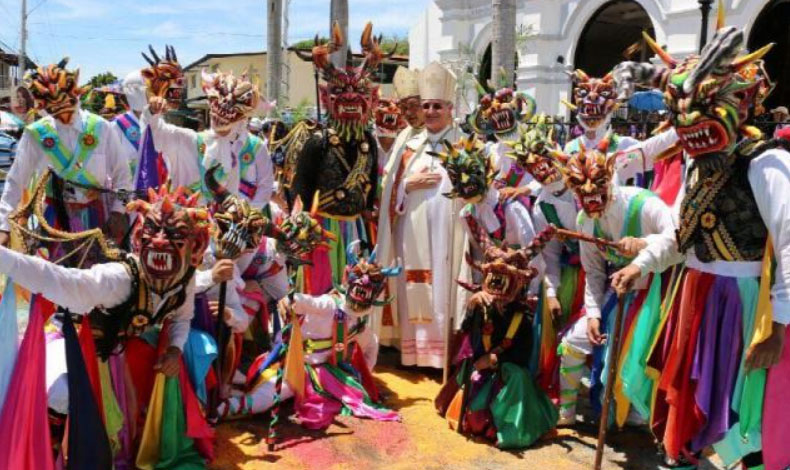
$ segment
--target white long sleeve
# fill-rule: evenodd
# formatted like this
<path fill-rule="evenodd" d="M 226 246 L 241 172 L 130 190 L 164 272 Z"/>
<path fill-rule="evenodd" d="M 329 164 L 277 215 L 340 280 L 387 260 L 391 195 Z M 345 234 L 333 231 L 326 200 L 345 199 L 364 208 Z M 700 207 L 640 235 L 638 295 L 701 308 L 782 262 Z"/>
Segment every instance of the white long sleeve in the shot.
<path fill-rule="evenodd" d="M 785 151 L 774 149 L 765 152 L 750 163 L 748 176 L 760 214 L 764 221 L 772 238 L 776 263 L 774 284 L 771 291 L 774 321 L 785 325 L 790 323 L 790 154 Z"/>
<path fill-rule="evenodd" d="M 17 150 L 17 155 L 6 178 L 3 194 L 0 200 L 0 230 L 9 232 L 10 226 L 7 218 L 16 208 L 24 191 L 33 180 L 34 174 L 42 175 L 51 164 L 50 160 L 32 134 L 26 130 L 20 140 Z M 118 135 L 112 128 L 112 124 L 101 119 L 96 136 L 98 142 L 85 166 L 85 171 L 94 177 L 100 186 L 110 189 L 132 189 L 132 179 L 128 166 L 124 160 L 122 143 Z M 54 128 L 61 143 L 71 151 L 76 148 L 78 139 L 84 128 L 88 113 L 79 109 L 71 124 L 65 125 L 51 117 L 42 118 Z M 79 188 L 74 188 L 74 195 L 68 194 L 69 201 L 82 202 L 88 201 L 87 192 Z M 123 202 L 116 200 L 106 209 L 116 212 L 124 212 Z"/>
<path fill-rule="evenodd" d="M 675 240 L 675 227 L 670 209 L 657 197 L 648 197 L 645 202 L 640 213 L 641 232 L 642 237 L 647 243 L 647 247 L 636 256 L 632 263 L 639 267 L 643 274 L 650 272 L 660 272 L 673 264 L 682 261 L 682 256 L 677 252 Z M 581 243 L 580 251 L 582 264 L 586 274 L 585 297 L 585 306 L 588 317 L 600 318 L 600 310 L 609 284 L 605 258 L 600 249 L 591 243 Z M 614 199 L 604 215 L 598 220 L 602 231 L 613 241 L 620 241 L 629 203 L 642 189 L 630 187 L 615 187 L 613 195 Z M 594 221 L 588 217 L 579 228 L 585 234 L 594 235 Z"/>
<path fill-rule="evenodd" d="M 638 174 L 652 170 L 657 156 L 677 142 L 678 137 L 674 127 L 670 129 L 640 142 L 630 138 L 622 138 L 618 146 L 618 151 L 625 152 L 624 158 L 618 159 L 615 164 L 615 170 L 619 181 L 624 182 L 636 177 Z"/>
<path fill-rule="evenodd" d="M 151 114 L 146 107 L 142 120 L 148 124 L 153 136 L 156 147 L 161 153 L 169 172 L 170 178 L 174 186 L 188 186 L 200 180 L 200 172 L 198 159 L 197 138 L 197 132 L 167 123 L 160 114 Z"/>
<path fill-rule="evenodd" d="M 255 158 L 255 167 L 254 182 L 257 188 L 254 198 L 249 202 L 253 207 L 261 209 L 269 202 L 273 193 L 274 181 L 273 166 L 271 158 L 268 152 L 267 146 L 264 142 L 259 148 Z"/>
<path fill-rule="evenodd" d="M 131 277 L 123 263 L 109 263 L 97 264 L 88 269 L 66 268 L 43 259 L 16 252 L 0 246 L 0 271 L 10 277 L 18 284 L 32 292 L 38 294 L 76 314 L 86 314 L 98 306 L 109 308 L 119 305 L 129 297 L 131 290 Z"/>
<path fill-rule="evenodd" d="M 577 211 L 572 193 L 568 190 L 558 196 L 554 193 L 560 193 L 564 187 L 564 183 L 560 181 L 543 187 L 533 209 L 533 222 L 537 234 L 548 227 L 549 222 L 543 210 L 542 204 L 546 203 L 554 207 L 562 227 L 569 230 L 576 231 Z M 545 263 L 545 269 L 546 295 L 550 297 L 556 297 L 561 278 L 561 267 L 560 263 L 563 245 L 558 239 L 554 238 L 547 243 L 542 252 L 542 257 Z"/>
<path fill-rule="evenodd" d="M 186 295 L 183 303 L 173 312 L 168 315 L 170 321 L 168 329 L 168 334 L 170 345 L 176 347 L 182 351 L 187 340 L 191 326 L 191 321 L 194 315 L 194 309 L 195 283 L 194 278 L 187 284 L 186 291 Z"/>

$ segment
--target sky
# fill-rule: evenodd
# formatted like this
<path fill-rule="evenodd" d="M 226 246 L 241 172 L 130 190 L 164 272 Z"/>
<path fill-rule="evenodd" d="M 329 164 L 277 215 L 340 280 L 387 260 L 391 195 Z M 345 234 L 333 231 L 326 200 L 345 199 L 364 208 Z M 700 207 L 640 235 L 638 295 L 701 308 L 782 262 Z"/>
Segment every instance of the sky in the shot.
<path fill-rule="evenodd" d="M 266 0 L 139 0 L 135 1 L 101 0 L 28 0 L 28 55 L 38 63 L 53 63 L 69 55 L 71 66 L 79 67 L 84 80 L 98 73 L 109 71 L 120 77 L 146 65 L 140 54 L 151 43 L 160 54 L 166 43 L 174 46 L 181 64 L 185 66 L 208 53 L 226 53 L 260 51 L 266 49 Z M 366 21 L 372 20 L 375 34 L 407 36 L 409 28 L 431 0 L 349 0 L 351 45 L 357 51 L 361 31 Z M 319 32 L 325 35 L 329 28 L 329 0 L 290 0 L 289 43 L 312 37 Z M 20 0 L 0 0 L 0 41 L 15 51 L 19 46 Z"/>

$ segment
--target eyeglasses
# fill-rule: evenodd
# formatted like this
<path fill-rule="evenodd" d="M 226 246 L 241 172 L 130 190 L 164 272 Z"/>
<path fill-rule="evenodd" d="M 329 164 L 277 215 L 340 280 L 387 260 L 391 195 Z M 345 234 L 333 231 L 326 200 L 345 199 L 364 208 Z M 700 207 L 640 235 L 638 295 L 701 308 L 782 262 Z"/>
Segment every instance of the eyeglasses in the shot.
<path fill-rule="evenodd" d="M 445 109 L 445 104 L 438 102 L 426 102 L 422 103 L 423 110 L 427 111 L 429 110 L 440 111 L 444 109 Z"/>
<path fill-rule="evenodd" d="M 415 98 L 411 100 L 398 103 L 399 108 L 403 111 L 415 111 L 421 108 L 421 102 Z"/>

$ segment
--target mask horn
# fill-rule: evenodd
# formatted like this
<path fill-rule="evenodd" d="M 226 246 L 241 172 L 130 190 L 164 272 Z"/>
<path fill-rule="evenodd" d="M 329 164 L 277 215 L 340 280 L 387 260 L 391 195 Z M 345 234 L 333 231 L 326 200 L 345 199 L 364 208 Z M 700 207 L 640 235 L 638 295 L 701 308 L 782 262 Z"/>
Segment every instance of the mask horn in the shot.
<path fill-rule="evenodd" d="M 726 21 L 726 11 L 722 0 L 719 0 L 717 6 L 717 13 L 716 30 L 718 30 L 725 27 Z"/>
<path fill-rule="evenodd" d="M 646 31 L 643 31 L 642 35 L 646 42 L 650 48 L 661 60 L 668 68 L 673 68 L 677 65 L 677 61 L 668 54 L 664 49 L 660 47 Z"/>
<path fill-rule="evenodd" d="M 152 46 L 153 45 L 149 45 L 149 50 L 156 63 L 160 63 L 161 61 L 160 57 L 157 54 L 155 50 Z"/>
<path fill-rule="evenodd" d="M 370 255 L 368 259 L 368 261 L 371 265 L 372 264 L 376 262 L 378 245 L 376 245 Z"/>
<path fill-rule="evenodd" d="M 58 61 L 57 67 L 63 69 L 67 65 L 69 61 L 69 57 L 64 57 L 59 63 Z"/>
<path fill-rule="evenodd" d="M 773 43 L 769 43 L 758 50 L 749 54 L 739 57 L 732 62 L 731 66 L 736 70 L 738 70 L 756 61 L 761 59 L 772 49 L 775 44 Z"/>
<path fill-rule="evenodd" d="M 360 245 L 361 241 L 356 239 L 354 242 L 350 243 L 347 247 L 346 251 L 347 265 L 352 266 L 358 264 L 359 260 L 356 253 L 356 248 Z"/>

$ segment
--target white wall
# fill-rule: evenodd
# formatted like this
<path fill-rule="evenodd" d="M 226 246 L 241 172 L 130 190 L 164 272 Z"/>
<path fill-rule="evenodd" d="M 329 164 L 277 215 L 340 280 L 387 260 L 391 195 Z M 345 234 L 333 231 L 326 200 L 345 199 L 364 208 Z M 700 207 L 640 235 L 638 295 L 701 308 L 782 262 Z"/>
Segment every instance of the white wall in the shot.
<path fill-rule="evenodd" d="M 563 55 L 566 64 L 572 63 L 578 40 L 586 24 L 598 9 L 610 0 L 519 0 L 517 24 L 534 25 L 536 35 L 528 40 L 525 48 L 519 51 L 518 88 L 535 96 L 540 111 L 552 114 L 562 114 L 567 112 L 559 103 L 561 98 L 567 98 L 570 92 L 570 80 L 556 61 L 558 56 Z M 433 60 L 450 60 L 456 56 L 459 42 L 471 46 L 480 56 L 491 41 L 491 0 L 430 0 L 430 4 L 410 32 L 410 67 L 421 68 Z M 698 50 L 701 15 L 697 0 L 635 0 L 644 8 L 653 23 L 658 44 L 667 46 L 669 54 L 681 57 Z M 723 0 L 727 13 L 727 24 L 743 27 L 748 37 L 752 24 L 769 0 Z M 709 38 L 713 33 L 716 17 L 715 4 L 709 18 Z"/>

